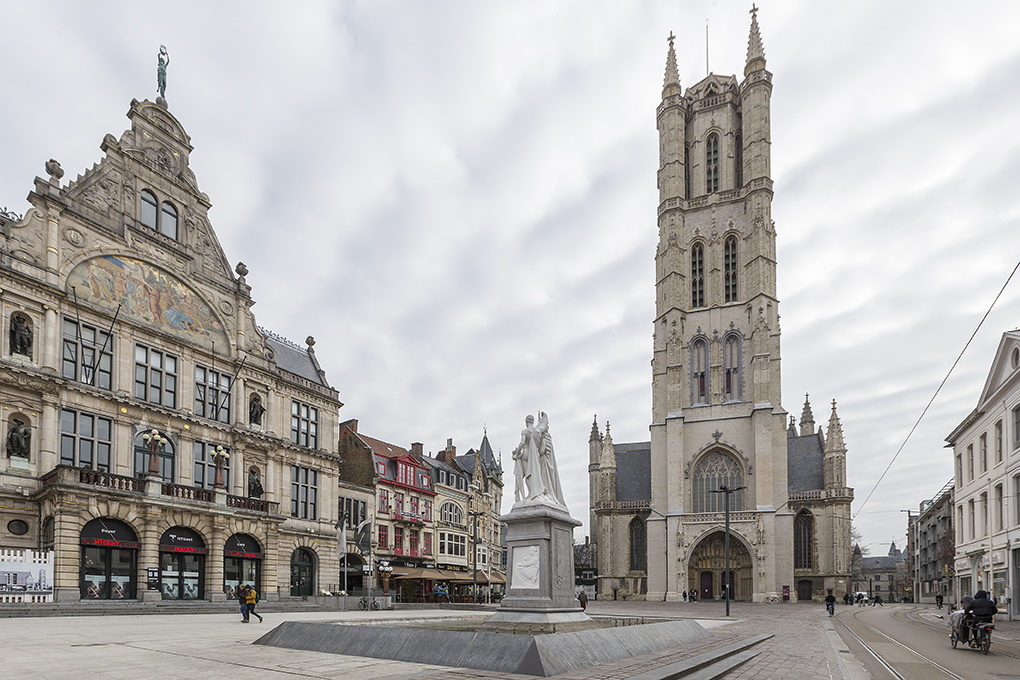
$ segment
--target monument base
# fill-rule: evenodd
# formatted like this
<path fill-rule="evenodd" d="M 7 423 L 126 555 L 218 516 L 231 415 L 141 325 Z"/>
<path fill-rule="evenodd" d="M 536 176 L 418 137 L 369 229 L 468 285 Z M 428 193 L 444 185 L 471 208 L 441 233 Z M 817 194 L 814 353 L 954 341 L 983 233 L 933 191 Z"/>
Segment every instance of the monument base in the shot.
<path fill-rule="evenodd" d="M 497 622 L 515 623 L 528 622 L 533 624 L 567 622 L 563 617 L 567 616 L 574 621 L 589 621 L 581 609 L 575 596 L 573 558 L 573 530 L 582 523 L 571 517 L 565 508 L 537 502 L 515 504 L 509 513 L 500 517 L 500 521 L 506 523 L 508 556 L 507 590 L 493 619 Z"/>

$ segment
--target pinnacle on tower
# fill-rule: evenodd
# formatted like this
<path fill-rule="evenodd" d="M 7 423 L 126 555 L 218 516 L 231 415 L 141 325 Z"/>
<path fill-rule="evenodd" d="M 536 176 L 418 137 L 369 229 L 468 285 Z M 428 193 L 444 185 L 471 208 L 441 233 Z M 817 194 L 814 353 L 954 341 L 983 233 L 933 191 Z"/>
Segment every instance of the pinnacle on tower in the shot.
<path fill-rule="evenodd" d="M 788 429 L 788 436 L 795 437 L 798 435 L 797 431 L 795 418 L 791 414 Z"/>
<path fill-rule="evenodd" d="M 665 96 L 667 90 L 674 86 L 679 90 L 680 83 L 676 58 L 674 47 L 674 41 L 675 37 L 672 32 L 668 38 L 669 46 L 663 86 L 663 96 Z"/>
<path fill-rule="evenodd" d="M 815 423 L 812 410 L 809 401 L 809 394 L 806 393 L 801 419 L 800 432 L 801 436 L 807 436 L 815 433 Z"/>
<path fill-rule="evenodd" d="M 831 412 L 826 437 L 826 443 L 825 450 L 833 452 L 840 451 L 845 453 L 845 445 L 842 430 L 841 423 L 836 410 L 836 401 L 833 399 Z"/>
<path fill-rule="evenodd" d="M 757 14 L 758 8 L 752 4 L 751 14 L 752 18 L 748 43 L 747 58 L 745 68 L 745 76 L 757 70 L 764 69 L 765 65 L 765 56 L 763 44 L 757 19 Z"/>
<path fill-rule="evenodd" d="M 597 423 L 597 413 L 593 419 L 593 423 L 592 428 L 589 439 L 589 442 L 601 441 L 601 434 L 599 431 Z"/>
<path fill-rule="evenodd" d="M 615 450 L 610 431 L 610 425 L 607 420 L 606 432 L 604 436 L 602 448 L 600 465 L 603 469 L 610 468 L 616 469 L 616 463 Z"/>

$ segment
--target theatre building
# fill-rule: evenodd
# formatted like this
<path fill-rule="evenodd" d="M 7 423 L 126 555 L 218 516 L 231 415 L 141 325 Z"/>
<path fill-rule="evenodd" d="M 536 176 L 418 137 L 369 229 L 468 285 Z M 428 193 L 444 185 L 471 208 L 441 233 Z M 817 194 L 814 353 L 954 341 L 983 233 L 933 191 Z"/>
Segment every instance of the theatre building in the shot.
<path fill-rule="evenodd" d="M 374 490 L 341 482 L 335 452 L 340 402 L 316 360 L 311 336 L 300 345 L 260 328 L 250 310 L 254 303 L 243 263 L 231 268 L 207 216 L 211 203 L 189 168 L 190 136 L 160 98 L 159 103 L 132 101 L 127 114 L 131 127 L 118 138 L 108 134 L 101 142 L 102 159 L 71 182 L 62 182 L 63 171 L 55 160 L 45 164 L 48 179 L 36 178 L 24 214 L 0 213 L 0 429 L 5 452 L 0 457 L 0 552 L 34 551 L 53 555 L 53 597 L 57 600 L 224 600 L 242 583 L 254 584 L 266 599 L 306 596 L 336 587 L 339 577 L 335 525 L 342 498 L 363 508 Z"/>

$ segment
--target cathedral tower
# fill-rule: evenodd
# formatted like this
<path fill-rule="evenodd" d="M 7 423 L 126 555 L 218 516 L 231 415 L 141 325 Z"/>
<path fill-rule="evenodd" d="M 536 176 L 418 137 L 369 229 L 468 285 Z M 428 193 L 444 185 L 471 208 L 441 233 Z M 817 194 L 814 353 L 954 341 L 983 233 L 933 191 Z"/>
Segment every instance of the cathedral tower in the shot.
<path fill-rule="evenodd" d="M 771 217 L 772 183 L 770 176 L 770 100 L 772 85 L 756 17 L 753 13 L 743 80 L 712 73 L 682 94 L 673 42 L 670 36 L 662 98 L 657 113 L 660 147 L 656 309 L 653 363 L 653 409 L 651 431 L 651 514 L 648 520 L 648 597 L 674 599 L 692 588 L 718 595 L 724 584 L 714 562 L 719 524 L 713 518 L 724 506 L 718 487 L 741 488 L 730 495 L 730 507 L 739 513 L 741 525 L 734 525 L 731 544 L 741 566 L 734 569 L 732 591 L 748 599 L 777 591 L 792 566 L 776 547 L 776 523 L 788 521 L 780 508 L 786 503 L 786 417 L 780 398 L 780 338 L 776 275 L 775 233 Z M 672 557 L 663 565 L 668 546 Z"/>

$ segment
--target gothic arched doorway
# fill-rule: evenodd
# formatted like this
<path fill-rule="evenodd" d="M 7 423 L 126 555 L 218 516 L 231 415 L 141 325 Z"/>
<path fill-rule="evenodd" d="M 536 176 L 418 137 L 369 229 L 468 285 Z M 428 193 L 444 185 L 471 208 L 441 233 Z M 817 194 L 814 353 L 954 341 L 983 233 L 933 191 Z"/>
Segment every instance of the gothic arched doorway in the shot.
<path fill-rule="evenodd" d="M 752 557 L 744 544 L 732 531 L 730 537 L 730 570 L 729 579 L 724 579 L 725 567 L 725 536 L 723 531 L 717 531 L 702 539 L 694 549 L 688 564 L 688 588 L 697 590 L 700 600 L 724 598 L 723 588 L 728 580 L 731 585 L 731 599 L 751 601 L 754 591 Z"/>

